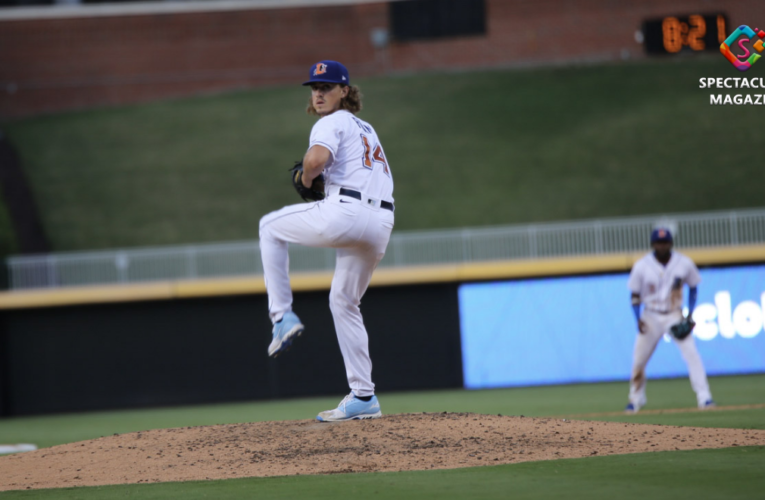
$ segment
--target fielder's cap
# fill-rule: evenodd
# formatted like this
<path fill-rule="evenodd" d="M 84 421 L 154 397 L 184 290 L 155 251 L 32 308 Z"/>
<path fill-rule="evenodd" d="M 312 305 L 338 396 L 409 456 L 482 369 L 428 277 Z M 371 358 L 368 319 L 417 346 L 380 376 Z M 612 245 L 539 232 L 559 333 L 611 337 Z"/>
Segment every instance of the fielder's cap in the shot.
<path fill-rule="evenodd" d="M 651 236 L 651 243 L 661 242 L 665 242 L 672 243 L 673 241 L 672 234 L 668 229 L 664 228 L 657 228 L 652 231 Z"/>
<path fill-rule="evenodd" d="M 340 62 L 328 60 L 324 60 L 312 65 L 309 74 L 309 80 L 303 83 L 302 85 L 309 85 L 312 83 L 320 82 L 344 84 L 345 85 L 350 85 L 349 73 L 346 67 L 342 64 Z"/>

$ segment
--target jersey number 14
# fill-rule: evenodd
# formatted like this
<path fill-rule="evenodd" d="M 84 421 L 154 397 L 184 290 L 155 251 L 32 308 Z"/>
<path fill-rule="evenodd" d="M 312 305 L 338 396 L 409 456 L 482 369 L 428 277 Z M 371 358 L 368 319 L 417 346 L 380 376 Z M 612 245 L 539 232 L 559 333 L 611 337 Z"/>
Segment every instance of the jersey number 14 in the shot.
<path fill-rule="evenodd" d="M 373 169 L 373 161 L 382 164 L 386 175 L 389 175 L 389 170 L 382 148 L 378 145 L 372 150 L 368 139 L 365 135 L 361 134 L 361 138 L 364 148 L 363 163 L 366 168 Z"/>

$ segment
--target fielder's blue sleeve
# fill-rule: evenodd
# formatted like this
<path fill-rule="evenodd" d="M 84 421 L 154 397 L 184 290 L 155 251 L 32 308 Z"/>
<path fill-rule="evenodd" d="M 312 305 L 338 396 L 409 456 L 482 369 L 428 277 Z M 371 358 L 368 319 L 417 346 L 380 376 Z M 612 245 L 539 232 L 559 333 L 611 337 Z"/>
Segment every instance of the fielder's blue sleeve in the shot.
<path fill-rule="evenodd" d="M 689 300 L 688 305 L 689 315 L 692 314 L 695 308 L 696 303 L 697 299 L 697 287 L 691 287 L 689 290 Z"/>
<path fill-rule="evenodd" d="M 638 322 L 640 321 L 640 305 L 641 305 L 639 297 L 637 297 L 634 291 L 632 295 L 631 293 L 631 302 L 633 310 L 635 317 Z"/>

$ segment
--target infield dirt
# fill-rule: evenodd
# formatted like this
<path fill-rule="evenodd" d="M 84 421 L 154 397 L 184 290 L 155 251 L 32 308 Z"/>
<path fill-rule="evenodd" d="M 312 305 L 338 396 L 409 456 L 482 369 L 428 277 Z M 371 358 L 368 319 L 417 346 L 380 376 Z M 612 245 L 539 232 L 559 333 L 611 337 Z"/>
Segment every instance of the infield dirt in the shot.
<path fill-rule="evenodd" d="M 438 469 L 444 469 L 603 455 L 755 445 L 765 445 L 765 430 L 754 430 L 678 427 L 551 418 L 531 418 L 461 413 L 393 414 L 374 420 L 327 423 L 312 421 L 282 421 L 152 430 L 104 437 L 89 441 L 67 444 L 0 458 L 0 490 L 8 490 L 219 479 L 246 477 Z"/>

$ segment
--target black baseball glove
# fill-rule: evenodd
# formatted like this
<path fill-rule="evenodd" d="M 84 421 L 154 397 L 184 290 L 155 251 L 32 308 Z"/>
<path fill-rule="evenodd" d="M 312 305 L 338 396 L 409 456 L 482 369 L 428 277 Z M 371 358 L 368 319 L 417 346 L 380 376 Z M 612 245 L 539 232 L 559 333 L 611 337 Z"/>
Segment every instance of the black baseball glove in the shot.
<path fill-rule="evenodd" d="M 320 174 L 315 178 L 313 180 L 310 188 L 305 187 L 302 182 L 303 170 L 303 166 L 302 161 L 298 162 L 290 169 L 293 186 L 300 196 L 306 201 L 319 201 L 325 199 L 325 182 L 323 174 Z"/>
<path fill-rule="evenodd" d="M 682 340 L 689 336 L 694 328 L 695 324 L 692 319 L 688 318 L 684 318 L 682 321 L 670 327 L 670 334 L 678 340 Z"/>

